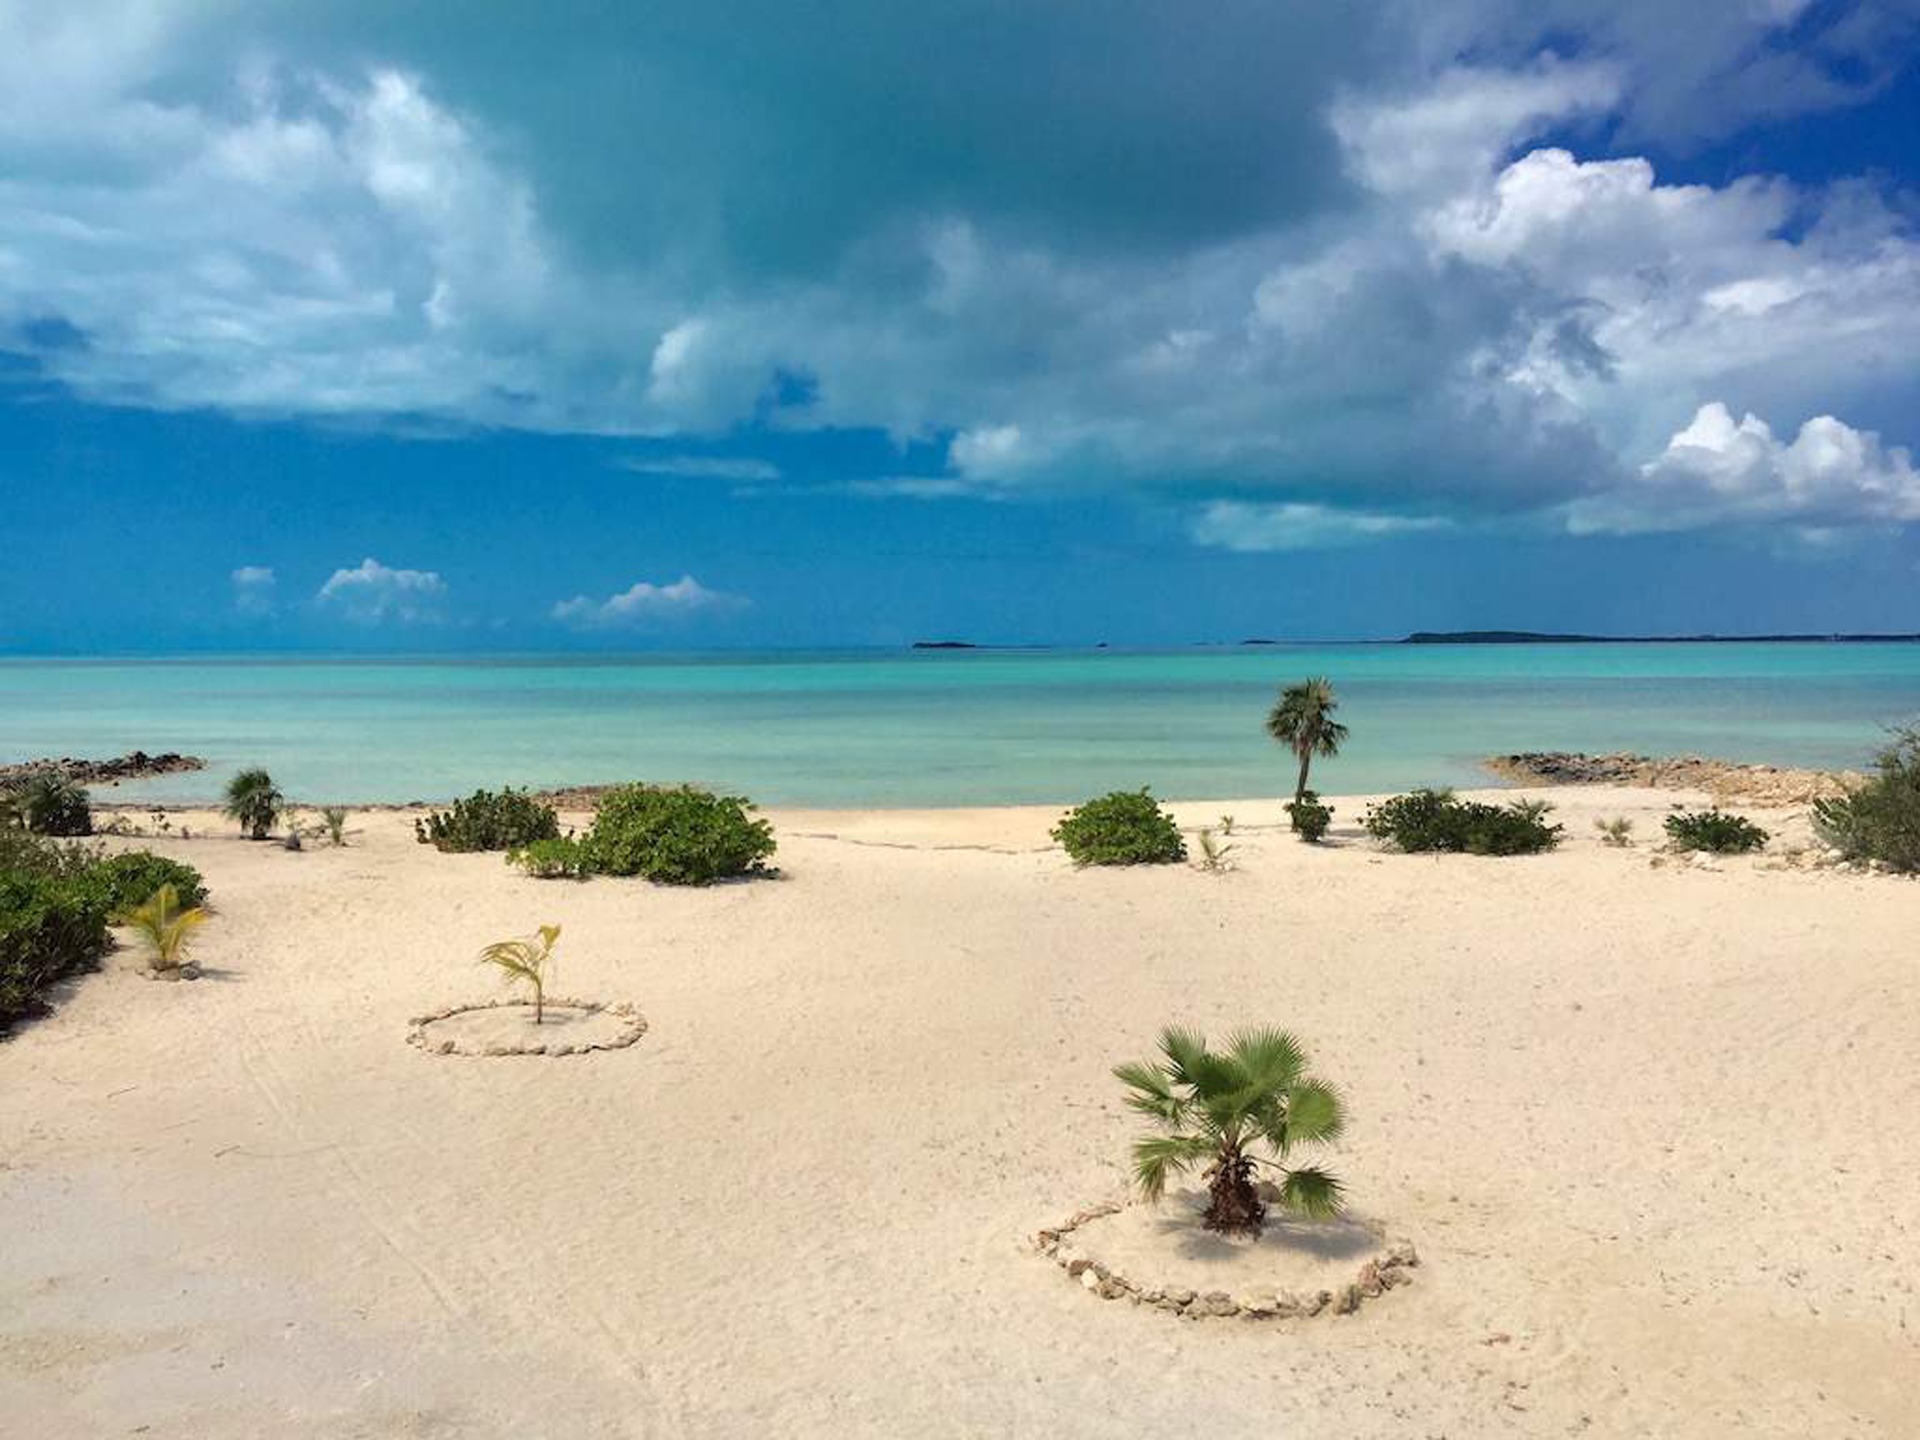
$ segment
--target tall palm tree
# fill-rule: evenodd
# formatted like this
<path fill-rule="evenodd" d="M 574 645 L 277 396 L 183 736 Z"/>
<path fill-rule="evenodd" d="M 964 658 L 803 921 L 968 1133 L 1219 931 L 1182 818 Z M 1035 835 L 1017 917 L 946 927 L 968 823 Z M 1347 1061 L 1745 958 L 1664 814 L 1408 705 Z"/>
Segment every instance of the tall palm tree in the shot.
<path fill-rule="evenodd" d="M 1279 1203 L 1285 1209 L 1316 1219 L 1338 1214 L 1343 1205 L 1342 1185 L 1333 1175 L 1315 1166 L 1291 1166 L 1286 1163 L 1295 1146 L 1334 1143 L 1345 1123 L 1338 1095 L 1330 1086 L 1305 1074 L 1306 1058 L 1298 1041 L 1285 1031 L 1269 1028 L 1243 1030 L 1230 1037 L 1225 1053 L 1209 1052 L 1202 1034 L 1168 1026 L 1159 1037 L 1163 1060 L 1117 1066 L 1113 1073 L 1129 1087 L 1128 1106 L 1161 1123 L 1169 1133 L 1138 1139 L 1133 1151 L 1136 1182 L 1147 1200 L 1159 1200 L 1169 1175 L 1205 1162 L 1210 1198 L 1204 1221 L 1206 1228 L 1229 1234 L 1259 1234 L 1267 1211 L 1253 1180 L 1255 1165 L 1266 1165 L 1280 1173 Z M 1254 1156 L 1248 1151 L 1263 1142 L 1275 1159 Z"/>
<path fill-rule="evenodd" d="M 1290 748 L 1300 761 L 1294 800 L 1299 802 L 1307 791 L 1311 760 L 1316 756 L 1334 758 L 1348 735 L 1347 727 L 1331 718 L 1338 704 L 1331 681 L 1323 677 L 1315 677 L 1284 688 L 1269 714 L 1265 727 L 1271 737 Z"/>
<path fill-rule="evenodd" d="M 265 840 L 283 807 L 284 798 L 264 769 L 250 768 L 235 775 L 227 787 L 225 813 L 238 822 L 252 840 Z"/>

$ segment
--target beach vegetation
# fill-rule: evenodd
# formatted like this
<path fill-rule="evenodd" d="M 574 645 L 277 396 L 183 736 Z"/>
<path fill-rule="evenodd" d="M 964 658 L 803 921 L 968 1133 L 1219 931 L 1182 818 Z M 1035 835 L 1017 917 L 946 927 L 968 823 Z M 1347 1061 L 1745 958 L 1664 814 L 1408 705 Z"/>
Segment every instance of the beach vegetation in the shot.
<path fill-rule="evenodd" d="M 1293 832 L 1304 842 L 1317 843 L 1323 838 L 1331 823 L 1333 808 L 1322 802 L 1316 792 L 1307 790 L 1285 806 Z"/>
<path fill-rule="evenodd" d="M 582 879 L 593 873 L 590 848 L 581 840 L 569 836 L 539 840 L 507 852 L 507 862 L 534 878 L 549 879 L 557 878 Z"/>
<path fill-rule="evenodd" d="M 1200 1033 L 1169 1026 L 1159 1036 L 1160 1059 L 1117 1066 L 1113 1073 L 1128 1087 L 1127 1105 L 1156 1123 L 1156 1133 L 1137 1139 L 1132 1152 L 1134 1179 L 1144 1199 L 1158 1202 L 1170 1177 L 1201 1166 L 1209 1189 L 1204 1227 L 1225 1234 L 1258 1235 L 1268 1213 L 1256 1179 L 1260 1167 L 1272 1170 L 1277 1177 L 1277 1204 L 1285 1211 L 1308 1218 L 1329 1218 L 1343 1210 L 1342 1182 L 1321 1166 L 1293 1164 L 1296 1151 L 1335 1144 L 1345 1124 L 1341 1098 L 1331 1086 L 1307 1073 L 1307 1057 L 1299 1041 L 1283 1030 L 1259 1027 L 1234 1033 L 1223 1051 L 1211 1051 Z"/>
<path fill-rule="evenodd" d="M 163 887 L 172 888 L 178 905 L 189 908 L 203 905 L 208 895 L 202 874 L 191 865 L 146 851 L 131 851 L 119 854 L 96 856 L 85 870 L 86 883 L 98 893 L 110 918 L 121 916 L 147 902 Z"/>
<path fill-rule="evenodd" d="M 696 787 L 635 784 L 618 788 L 601 797 L 594 822 L 584 839 L 588 863 L 594 871 L 617 876 L 640 876 L 660 884 L 701 885 L 764 872 L 777 846 L 770 823 L 749 813 L 755 808 L 745 797 L 719 795 Z"/>
<path fill-rule="evenodd" d="M 146 901 L 125 913 L 123 920 L 145 943 L 149 951 L 151 969 L 159 975 L 177 979 L 186 963 L 193 933 L 209 916 L 201 907 L 183 907 L 175 888 L 170 884 L 162 884 Z"/>
<path fill-rule="evenodd" d="M 1627 817 L 1614 817 L 1610 818 L 1595 818 L 1595 827 L 1600 832 L 1602 843 L 1613 848 L 1624 848 L 1632 845 L 1633 821 Z"/>
<path fill-rule="evenodd" d="M 110 945 L 106 908 L 100 896 L 84 883 L 84 872 L 71 871 L 71 855 L 35 856 L 30 861 L 39 869 L 0 863 L 0 1030 L 22 1017 L 45 1011 L 44 992 L 60 980 L 95 966 Z M 9 846 L 9 858 L 20 852 Z"/>
<path fill-rule="evenodd" d="M 1407 853 L 1434 852 L 1502 856 L 1540 853 L 1557 846 L 1563 827 L 1546 820 L 1551 807 L 1540 801 L 1519 801 L 1503 805 L 1461 800 L 1448 790 L 1422 789 L 1381 802 L 1368 810 L 1362 823 L 1372 837 Z"/>
<path fill-rule="evenodd" d="M 1815 802 L 1811 816 L 1816 836 L 1851 860 L 1873 862 L 1903 873 L 1920 872 L 1920 725 L 1897 731 L 1894 740 L 1877 758 L 1875 775 L 1843 796 L 1824 798 Z"/>
<path fill-rule="evenodd" d="M 1233 868 L 1230 857 L 1236 847 L 1229 841 L 1217 837 L 1211 827 L 1199 830 L 1197 838 L 1201 852 L 1200 868 L 1211 873 L 1218 873 Z"/>
<path fill-rule="evenodd" d="M 445 852 L 508 851 L 559 836 L 558 818 L 553 807 L 524 792 L 508 788 L 497 793 L 479 789 L 466 799 L 456 800 L 448 811 L 434 812 L 415 822 L 417 840 Z"/>
<path fill-rule="evenodd" d="M 1674 848 L 1683 851 L 1702 851 L 1717 854 L 1737 854 L 1761 849 L 1770 838 L 1768 832 L 1746 818 L 1714 809 L 1700 812 L 1683 812 L 1667 816 L 1663 824 Z"/>
<path fill-rule="evenodd" d="M 480 961 L 498 968 L 507 984 L 524 983 L 530 987 L 533 997 L 536 1024 L 543 1023 L 546 982 L 551 968 L 554 947 L 561 934 L 561 926 L 541 925 L 532 937 L 500 941 L 485 947 L 480 954 Z"/>
<path fill-rule="evenodd" d="M 0 815 L 6 823 L 36 835 L 55 837 L 78 837 L 91 835 L 94 829 L 88 790 L 54 770 L 39 770 L 11 786 L 0 800 Z"/>
<path fill-rule="evenodd" d="M 350 813 L 345 807 L 329 806 L 321 810 L 322 821 L 332 845 L 339 847 L 345 845 L 345 825 Z"/>
<path fill-rule="evenodd" d="M 1267 734 L 1286 747 L 1296 756 L 1298 767 L 1294 800 L 1299 802 L 1306 796 L 1312 759 L 1335 757 L 1348 736 L 1348 728 L 1333 718 L 1338 702 L 1331 681 L 1324 677 L 1314 677 L 1284 688 L 1270 711 L 1266 723 Z"/>
<path fill-rule="evenodd" d="M 236 821 L 247 838 L 258 841 L 267 839 L 284 806 L 284 798 L 265 768 L 251 767 L 241 771 L 230 780 L 226 789 L 224 814 Z"/>
<path fill-rule="evenodd" d="M 1061 844 L 1076 865 L 1089 866 L 1177 863 L 1187 858 L 1187 847 L 1174 818 L 1155 801 L 1145 787 L 1136 791 L 1116 791 L 1088 801 L 1066 813 L 1051 831 L 1052 838 Z"/>

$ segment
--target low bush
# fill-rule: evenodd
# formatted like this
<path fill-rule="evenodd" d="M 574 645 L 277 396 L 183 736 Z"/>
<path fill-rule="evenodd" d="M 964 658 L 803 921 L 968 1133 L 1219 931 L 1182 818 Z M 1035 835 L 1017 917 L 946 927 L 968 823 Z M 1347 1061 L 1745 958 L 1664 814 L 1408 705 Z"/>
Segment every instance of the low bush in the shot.
<path fill-rule="evenodd" d="M 110 919 L 115 919 L 146 903 L 164 886 L 173 886 L 178 906 L 189 909 L 203 905 L 208 895 L 202 876 L 193 866 L 145 851 L 134 851 L 116 855 L 98 857 L 88 868 L 85 882 L 100 897 Z"/>
<path fill-rule="evenodd" d="M 508 851 L 559 837 L 556 810 L 523 792 L 509 788 L 497 793 L 480 790 L 464 800 L 456 800 L 449 811 L 431 813 L 424 819 L 415 821 L 416 839 L 446 852 Z"/>
<path fill-rule="evenodd" d="M 1308 790 L 1295 800 L 1287 803 L 1285 807 L 1290 819 L 1292 829 L 1304 842 L 1316 843 L 1322 839 L 1330 825 L 1333 811 L 1332 807 L 1322 803 L 1315 792 Z"/>
<path fill-rule="evenodd" d="M 1632 840 L 1633 821 L 1626 817 L 1613 817 L 1611 818 L 1596 818 L 1594 827 L 1601 832 L 1602 843 L 1612 848 L 1625 848 L 1631 846 Z"/>
<path fill-rule="evenodd" d="M 1136 791 L 1117 791 L 1088 801 L 1066 813 L 1050 833 L 1078 866 L 1177 863 L 1187 858 L 1186 845 L 1172 816 L 1155 802 L 1146 788 Z"/>
<path fill-rule="evenodd" d="M 1406 852 L 1441 852 L 1499 856 L 1540 853 L 1556 846 L 1563 828 L 1544 819 L 1549 807 L 1539 802 L 1514 802 L 1504 805 L 1459 800 L 1450 791 L 1423 789 L 1382 802 L 1368 810 L 1363 822 L 1369 834 Z"/>
<path fill-rule="evenodd" d="M 638 875 L 661 884 L 699 885 L 760 872 L 777 847 L 769 822 L 750 816 L 751 803 L 741 796 L 721 796 L 697 788 L 634 784 L 611 791 L 601 799 L 593 825 L 584 839 L 588 864 L 598 872 L 621 876 Z"/>
<path fill-rule="evenodd" d="M 57 981 L 93 966 L 109 946 L 106 905 L 81 876 L 0 869 L 0 1030 L 22 1017 L 45 1010 L 42 992 Z"/>
<path fill-rule="evenodd" d="M 1717 854 L 1739 854 L 1761 849 L 1770 838 L 1768 832 L 1743 817 L 1711 809 L 1703 812 L 1672 814 L 1665 819 L 1664 827 L 1675 848 L 1684 851 L 1705 851 Z"/>
<path fill-rule="evenodd" d="M 582 841 L 569 837 L 539 840 L 508 852 L 507 862 L 523 870 L 531 877 L 545 879 L 560 878 L 581 879 L 593 872 L 589 849 Z"/>
<path fill-rule="evenodd" d="M 1877 775 L 1845 796 L 1817 801 L 1812 812 L 1815 832 L 1825 842 L 1853 860 L 1876 862 L 1902 872 L 1920 872 L 1920 726 L 1899 731 L 1893 744 L 1877 758 Z"/>
<path fill-rule="evenodd" d="M 32 774 L 9 789 L 0 804 L 13 823 L 32 834 L 53 837 L 82 837 L 94 833 L 88 791 L 57 772 L 48 770 Z"/>

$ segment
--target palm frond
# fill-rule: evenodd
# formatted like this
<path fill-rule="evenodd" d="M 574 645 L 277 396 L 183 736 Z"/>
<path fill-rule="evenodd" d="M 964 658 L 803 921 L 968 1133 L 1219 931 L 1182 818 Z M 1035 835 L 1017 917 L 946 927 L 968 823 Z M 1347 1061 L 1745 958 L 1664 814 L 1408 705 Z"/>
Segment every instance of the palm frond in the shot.
<path fill-rule="evenodd" d="M 1175 1093 L 1164 1068 L 1149 1062 L 1132 1062 L 1114 1067 L 1112 1073 L 1132 1090 L 1125 1102 L 1136 1111 L 1172 1123 L 1179 1123 L 1184 1111 L 1184 1101 Z"/>
<path fill-rule="evenodd" d="M 1286 1133 L 1290 1142 L 1311 1143 L 1334 1143 L 1343 1134 L 1345 1122 L 1344 1109 L 1338 1092 L 1326 1083 L 1308 1078 L 1292 1086 L 1287 1092 L 1285 1110 Z"/>
<path fill-rule="evenodd" d="M 1202 1067 L 1207 1057 L 1205 1036 L 1199 1032 L 1181 1027 L 1167 1026 L 1160 1035 L 1160 1048 L 1169 1061 L 1169 1075 L 1175 1083 L 1194 1084 L 1197 1070 Z"/>
<path fill-rule="evenodd" d="M 1344 1190 L 1340 1181 L 1330 1173 L 1316 1167 L 1303 1167 L 1289 1171 L 1280 1186 L 1280 1203 L 1286 1209 L 1309 1218 L 1322 1219 L 1338 1216 L 1344 1208 Z"/>
<path fill-rule="evenodd" d="M 1144 1198 L 1150 1201 L 1158 1201 L 1164 1193 L 1165 1185 L 1170 1174 L 1183 1172 L 1198 1161 L 1209 1158 L 1216 1152 L 1213 1143 L 1204 1136 L 1176 1135 L 1144 1137 L 1134 1144 L 1133 1155 L 1135 1180 Z"/>
<path fill-rule="evenodd" d="M 1293 1084 L 1298 1078 L 1305 1064 L 1304 1050 L 1299 1041 L 1287 1031 L 1274 1027 L 1255 1027 L 1238 1031 L 1230 1037 L 1228 1053 L 1246 1073 L 1247 1083 L 1265 1090 L 1277 1090 Z"/>

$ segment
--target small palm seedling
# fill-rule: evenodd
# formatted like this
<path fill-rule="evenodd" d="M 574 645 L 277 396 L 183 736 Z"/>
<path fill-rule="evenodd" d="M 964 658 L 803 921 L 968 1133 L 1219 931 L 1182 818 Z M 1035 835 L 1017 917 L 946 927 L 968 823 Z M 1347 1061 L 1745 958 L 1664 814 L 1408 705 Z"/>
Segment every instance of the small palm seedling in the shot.
<path fill-rule="evenodd" d="M 146 943 L 151 953 L 150 967 L 154 974 L 169 979 L 179 979 L 188 964 L 188 953 L 192 934 L 208 917 L 203 907 L 179 908 L 178 894 L 173 884 L 162 885 L 143 903 L 127 911 L 122 918 Z"/>
<path fill-rule="evenodd" d="M 229 782 L 226 792 L 225 813 L 237 822 L 251 840 L 266 840 L 283 807 L 285 800 L 266 770 L 255 767 L 241 771 Z"/>
<path fill-rule="evenodd" d="M 1197 1032 L 1168 1026 L 1160 1035 L 1161 1060 L 1117 1066 L 1113 1074 L 1129 1087 L 1129 1107 L 1158 1122 L 1167 1133 L 1143 1137 L 1134 1144 L 1135 1181 L 1148 1201 L 1160 1199 L 1169 1176 L 1203 1164 L 1210 1191 L 1204 1226 L 1224 1234 L 1259 1234 L 1267 1211 L 1254 1182 L 1255 1165 L 1267 1166 L 1279 1174 L 1278 1202 L 1285 1210 L 1311 1218 L 1330 1218 L 1343 1208 L 1343 1187 L 1332 1174 L 1315 1166 L 1288 1164 L 1298 1147 L 1335 1143 L 1345 1123 L 1338 1094 L 1330 1086 L 1307 1075 L 1305 1051 L 1291 1034 L 1268 1027 L 1235 1032 L 1223 1053 L 1212 1052 Z M 1250 1153 L 1261 1145 L 1273 1153 L 1270 1159 Z"/>
<path fill-rule="evenodd" d="M 1631 833 L 1633 829 L 1633 821 L 1626 817 L 1614 817 L 1606 819 L 1595 819 L 1595 826 L 1601 833 L 1602 843 L 1613 848 L 1626 848 L 1632 844 Z"/>
<path fill-rule="evenodd" d="M 323 808 L 321 812 L 327 833 L 333 846 L 345 846 L 344 827 L 349 812 L 343 807 L 332 806 Z"/>
<path fill-rule="evenodd" d="M 553 947 L 562 933 L 559 925 L 541 925 L 533 937 L 501 941 L 488 946 L 481 952 L 481 962 L 497 966 L 507 983 L 525 982 L 533 991 L 536 1024 L 543 1023 L 545 981 L 552 958 Z"/>
<path fill-rule="evenodd" d="M 1223 814 L 1220 818 L 1220 828 L 1223 834 L 1230 837 L 1234 833 L 1235 817 L 1229 814 Z"/>
<path fill-rule="evenodd" d="M 1200 868 L 1211 873 L 1217 873 L 1233 868 L 1229 858 L 1236 847 L 1231 843 L 1217 839 L 1212 828 L 1202 828 L 1197 835 L 1201 853 Z"/>

